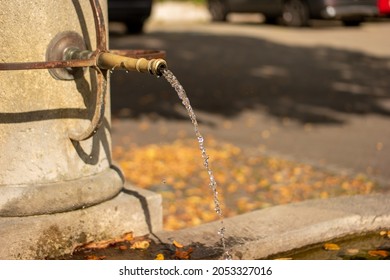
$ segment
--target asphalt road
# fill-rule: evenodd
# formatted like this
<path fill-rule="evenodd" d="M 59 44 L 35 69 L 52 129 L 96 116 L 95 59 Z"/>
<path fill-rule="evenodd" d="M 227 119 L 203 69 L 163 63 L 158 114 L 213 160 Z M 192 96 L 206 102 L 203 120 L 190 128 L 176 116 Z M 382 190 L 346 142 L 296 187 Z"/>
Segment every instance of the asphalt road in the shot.
<path fill-rule="evenodd" d="M 120 26 L 114 26 L 110 35 L 110 49 L 132 49 L 165 50 L 169 67 L 179 79 L 185 88 L 200 122 L 201 130 L 207 141 L 208 137 L 234 144 L 250 152 L 259 152 L 305 162 L 342 172 L 363 173 L 379 179 L 388 187 L 390 180 L 390 35 L 390 22 L 368 22 L 357 28 L 346 28 L 337 23 L 315 22 L 312 28 L 294 29 L 245 20 L 223 24 L 191 21 L 166 21 L 150 20 L 143 35 L 128 35 L 120 33 Z M 193 127 L 177 96 L 163 78 L 159 79 L 138 73 L 113 72 L 111 81 L 112 123 L 113 145 L 145 144 L 170 142 L 183 137 L 194 137 Z"/>

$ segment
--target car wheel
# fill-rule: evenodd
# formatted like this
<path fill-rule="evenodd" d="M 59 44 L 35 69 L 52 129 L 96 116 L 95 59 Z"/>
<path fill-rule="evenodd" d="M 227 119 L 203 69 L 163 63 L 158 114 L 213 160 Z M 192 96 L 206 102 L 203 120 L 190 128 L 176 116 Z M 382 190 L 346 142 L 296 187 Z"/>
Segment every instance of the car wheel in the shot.
<path fill-rule="evenodd" d="M 363 21 L 363 19 L 346 19 L 342 20 L 344 26 L 349 27 L 356 27 L 360 26 Z"/>
<path fill-rule="evenodd" d="M 225 4 L 220 0 L 209 0 L 208 3 L 208 8 L 211 15 L 212 20 L 215 21 L 226 21 L 227 15 L 227 8 Z"/>
<path fill-rule="evenodd" d="M 143 32 L 144 21 L 129 21 L 125 23 L 127 28 L 127 33 L 134 34 L 138 34 Z"/>
<path fill-rule="evenodd" d="M 284 2 L 283 9 L 283 16 L 282 14 L 283 23 L 288 26 L 298 27 L 307 26 L 309 25 L 309 14 L 308 7 L 304 1 L 300 0 L 288 0 Z"/>
<path fill-rule="evenodd" d="M 273 16 L 264 14 L 264 23 L 273 25 L 278 23 L 278 18 L 277 16 Z"/>

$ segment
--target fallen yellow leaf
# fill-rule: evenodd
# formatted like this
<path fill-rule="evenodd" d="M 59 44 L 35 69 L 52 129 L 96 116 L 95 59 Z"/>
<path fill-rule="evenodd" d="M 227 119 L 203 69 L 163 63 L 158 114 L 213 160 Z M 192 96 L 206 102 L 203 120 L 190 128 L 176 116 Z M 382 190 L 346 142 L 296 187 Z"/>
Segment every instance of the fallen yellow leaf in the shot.
<path fill-rule="evenodd" d="M 148 248 L 150 244 L 149 241 L 141 240 L 143 241 L 137 241 L 132 244 L 131 249 L 146 249 Z"/>
<path fill-rule="evenodd" d="M 180 243 L 174 240 L 173 243 L 173 245 L 177 248 L 183 248 L 184 246 Z"/>
<path fill-rule="evenodd" d="M 164 260 L 165 259 L 163 254 L 160 253 L 156 255 L 155 260 Z"/>
<path fill-rule="evenodd" d="M 107 257 L 105 256 L 99 256 L 93 255 L 89 255 L 85 258 L 88 260 L 103 260 Z"/>
<path fill-rule="evenodd" d="M 337 244 L 331 243 L 325 243 L 323 246 L 324 249 L 330 251 L 336 251 L 340 250 L 340 248 Z"/>

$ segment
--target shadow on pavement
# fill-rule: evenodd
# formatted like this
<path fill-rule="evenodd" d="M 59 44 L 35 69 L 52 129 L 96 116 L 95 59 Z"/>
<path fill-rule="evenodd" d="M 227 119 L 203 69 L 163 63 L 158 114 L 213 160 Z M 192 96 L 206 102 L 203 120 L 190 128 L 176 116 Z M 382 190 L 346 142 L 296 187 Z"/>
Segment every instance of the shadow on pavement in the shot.
<path fill-rule="evenodd" d="M 390 98 L 390 81 L 389 77 L 390 59 L 376 58 L 362 53 L 324 47 L 295 47 L 282 45 L 261 39 L 233 36 L 221 36 L 196 33 L 165 33 L 161 32 L 135 36 L 111 37 L 110 49 L 157 49 L 166 51 L 168 66 L 178 78 L 186 90 L 195 110 L 232 118 L 246 110 L 259 110 L 277 118 L 287 118 L 296 120 L 302 123 L 339 124 L 346 122 L 345 114 L 377 114 L 390 116 L 390 109 L 382 105 Z M 160 79 L 137 73 L 118 72 L 113 72 L 111 81 L 112 115 L 117 118 L 138 118 L 144 115 L 176 120 L 187 119 L 186 113 L 177 109 L 180 102 L 173 90 L 164 79 Z"/>

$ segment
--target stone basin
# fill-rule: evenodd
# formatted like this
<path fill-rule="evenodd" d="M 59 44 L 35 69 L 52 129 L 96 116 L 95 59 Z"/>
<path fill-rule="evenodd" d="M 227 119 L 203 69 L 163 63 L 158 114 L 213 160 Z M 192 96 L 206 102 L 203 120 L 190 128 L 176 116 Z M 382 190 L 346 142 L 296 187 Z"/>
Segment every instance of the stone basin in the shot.
<path fill-rule="evenodd" d="M 270 256 L 316 244 L 352 235 L 362 234 L 390 228 L 390 193 L 385 194 L 362 195 L 341 197 L 323 200 L 313 200 L 272 207 L 225 219 L 226 235 L 230 253 L 233 259 L 263 259 Z M 217 221 L 192 228 L 170 232 L 166 230 L 155 234 L 161 242 L 171 243 L 175 240 L 183 244 L 197 243 L 202 245 L 200 249 L 211 248 L 220 248 L 220 241 L 217 233 L 221 222 Z M 210 258 L 215 258 L 215 250 L 210 250 Z M 207 259 L 207 254 L 203 254 L 202 258 Z"/>

